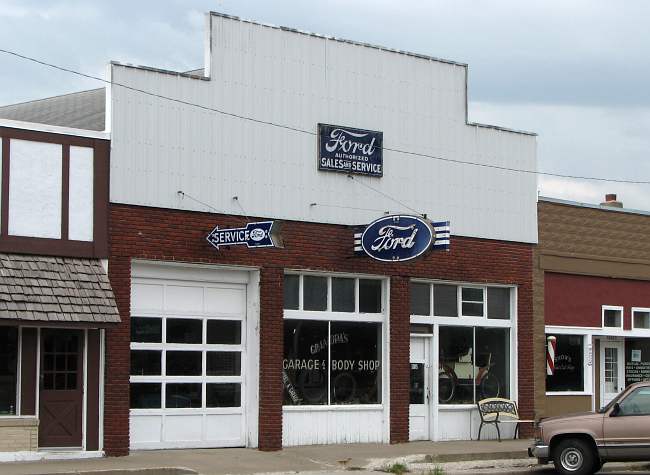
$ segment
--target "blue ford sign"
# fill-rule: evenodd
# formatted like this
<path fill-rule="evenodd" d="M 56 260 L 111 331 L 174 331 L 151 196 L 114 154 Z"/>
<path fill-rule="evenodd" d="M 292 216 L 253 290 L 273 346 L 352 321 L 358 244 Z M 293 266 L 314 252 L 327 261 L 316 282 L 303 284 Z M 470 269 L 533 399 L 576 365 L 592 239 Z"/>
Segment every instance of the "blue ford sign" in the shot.
<path fill-rule="evenodd" d="M 220 229 L 216 227 L 211 231 L 207 237 L 208 242 L 218 249 L 220 245 L 245 245 L 250 248 L 271 247 L 275 246 L 272 236 L 272 228 L 275 221 L 264 221 L 262 222 L 252 222 L 241 228 Z"/>
<path fill-rule="evenodd" d="M 382 261 L 404 261 L 416 258 L 421 255 L 429 249 L 434 239 L 434 232 L 430 223 L 420 217 L 407 215 L 395 215 L 379 218 L 367 226 L 361 237 L 361 246 L 364 252 L 374 259 Z"/>
<path fill-rule="evenodd" d="M 359 174 L 379 177 L 383 175 L 383 132 L 324 124 L 318 124 L 319 150 L 319 157 L 318 166 L 319 170 Z"/>

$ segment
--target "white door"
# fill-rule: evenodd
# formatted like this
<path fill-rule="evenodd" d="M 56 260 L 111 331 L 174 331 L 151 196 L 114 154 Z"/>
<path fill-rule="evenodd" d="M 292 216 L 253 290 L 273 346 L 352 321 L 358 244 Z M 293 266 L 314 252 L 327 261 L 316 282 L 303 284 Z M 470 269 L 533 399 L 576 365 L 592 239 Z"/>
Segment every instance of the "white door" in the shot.
<path fill-rule="evenodd" d="M 246 446 L 245 395 L 247 285 L 226 281 L 235 274 L 224 273 L 208 276 L 213 279 L 222 277 L 224 281 L 207 281 L 189 274 L 187 280 L 169 277 L 168 269 L 162 265 L 157 278 L 145 278 L 135 275 L 132 281 L 131 306 L 131 385 L 130 437 L 131 449 L 142 449 Z"/>
<path fill-rule="evenodd" d="M 617 395 L 624 389 L 624 342 L 616 342 L 601 340 L 600 364 L 601 368 L 601 406 L 605 406 Z"/>
<path fill-rule="evenodd" d="M 431 379 L 430 375 L 431 371 L 430 357 L 432 340 L 431 336 L 412 336 L 410 344 L 410 396 L 409 419 L 409 440 L 430 440 Z"/>

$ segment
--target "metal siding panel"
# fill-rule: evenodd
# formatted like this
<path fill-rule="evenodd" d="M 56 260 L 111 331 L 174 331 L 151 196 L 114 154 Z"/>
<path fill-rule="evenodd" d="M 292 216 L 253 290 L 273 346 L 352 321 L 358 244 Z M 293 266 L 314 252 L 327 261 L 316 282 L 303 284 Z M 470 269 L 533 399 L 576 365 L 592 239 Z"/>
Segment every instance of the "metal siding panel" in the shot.
<path fill-rule="evenodd" d="M 465 123 L 465 67 L 459 66 L 213 16 L 211 81 L 206 81 L 113 65 L 114 80 L 155 93 L 314 132 L 319 121 L 384 131 L 385 146 L 452 159 L 536 170 L 535 137 Z M 405 212 L 404 207 L 349 180 L 344 174 L 317 172 L 316 136 L 233 118 L 115 87 L 113 97 L 113 138 L 111 200 L 115 202 L 202 211 L 209 209 L 189 199 L 181 200 L 176 193 L 179 189 L 225 213 L 344 224 L 368 223 L 384 211 Z M 384 178 L 356 177 L 435 219 L 451 219 L 454 234 L 535 243 L 536 177 L 384 151 Z M 372 209 L 365 211 L 323 205 L 347 206 Z"/>

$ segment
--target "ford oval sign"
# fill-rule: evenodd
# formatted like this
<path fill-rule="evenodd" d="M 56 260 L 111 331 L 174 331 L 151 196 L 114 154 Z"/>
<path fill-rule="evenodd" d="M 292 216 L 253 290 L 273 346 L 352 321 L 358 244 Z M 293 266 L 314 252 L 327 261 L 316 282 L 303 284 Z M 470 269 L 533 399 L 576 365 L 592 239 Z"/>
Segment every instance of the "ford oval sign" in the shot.
<path fill-rule="evenodd" d="M 367 226 L 361 237 L 361 245 L 364 252 L 374 259 L 387 262 L 404 261 L 416 258 L 428 250 L 434 239 L 434 232 L 430 224 L 425 220 L 417 216 L 403 215 L 395 215 L 381 218 L 376 220 Z"/>

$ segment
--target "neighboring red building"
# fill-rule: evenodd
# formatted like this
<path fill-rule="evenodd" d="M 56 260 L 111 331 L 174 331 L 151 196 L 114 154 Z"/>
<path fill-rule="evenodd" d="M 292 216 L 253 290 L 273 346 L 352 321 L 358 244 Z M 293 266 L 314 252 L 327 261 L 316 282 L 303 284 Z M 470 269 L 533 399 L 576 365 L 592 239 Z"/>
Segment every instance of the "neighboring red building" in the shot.
<path fill-rule="evenodd" d="M 650 213 L 622 208 L 615 195 L 608 195 L 607 200 L 599 206 L 542 198 L 538 206 L 540 242 L 537 250 L 535 281 L 537 326 L 543 319 L 546 337 L 537 339 L 539 360 L 537 402 L 538 415 L 550 415 L 599 408 L 607 403 L 629 383 L 650 379 L 650 223 Z M 549 364 L 542 367 L 542 357 L 552 346 Z"/>

